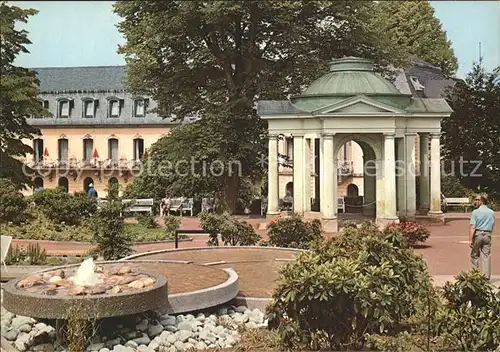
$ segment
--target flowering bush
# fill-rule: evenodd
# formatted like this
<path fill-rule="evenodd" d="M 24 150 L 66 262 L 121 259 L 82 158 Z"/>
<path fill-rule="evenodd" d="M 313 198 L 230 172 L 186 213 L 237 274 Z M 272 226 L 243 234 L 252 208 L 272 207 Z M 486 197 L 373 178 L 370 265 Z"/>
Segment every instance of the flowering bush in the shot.
<path fill-rule="evenodd" d="M 408 245 L 412 246 L 420 242 L 424 242 L 430 237 L 430 233 L 428 229 L 424 225 L 413 222 L 402 222 L 400 223 L 393 223 L 389 225 L 385 228 L 384 233 L 387 235 L 393 232 L 400 232 L 405 237 L 408 242 Z"/>

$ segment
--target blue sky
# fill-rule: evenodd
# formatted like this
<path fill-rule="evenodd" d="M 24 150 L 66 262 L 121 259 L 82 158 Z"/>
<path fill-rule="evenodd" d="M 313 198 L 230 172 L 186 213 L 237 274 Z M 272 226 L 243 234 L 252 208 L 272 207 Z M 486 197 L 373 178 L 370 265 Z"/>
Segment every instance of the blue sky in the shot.
<path fill-rule="evenodd" d="M 124 58 L 116 53 L 118 45 L 125 42 L 115 25 L 121 19 L 112 12 L 112 1 L 10 1 L 9 3 L 25 8 L 37 8 L 40 12 L 35 16 L 31 17 L 25 27 L 33 44 L 28 46 L 31 54 L 21 54 L 15 64 L 26 67 L 94 66 L 99 65 L 124 65 Z M 464 77 L 479 56 L 479 42 L 481 42 L 483 62 L 488 71 L 500 64 L 500 2 L 492 1 L 431 1 L 436 13 L 448 35 L 448 39 L 452 41 L 454 50 L 459 62 L 458 77 Z"/>

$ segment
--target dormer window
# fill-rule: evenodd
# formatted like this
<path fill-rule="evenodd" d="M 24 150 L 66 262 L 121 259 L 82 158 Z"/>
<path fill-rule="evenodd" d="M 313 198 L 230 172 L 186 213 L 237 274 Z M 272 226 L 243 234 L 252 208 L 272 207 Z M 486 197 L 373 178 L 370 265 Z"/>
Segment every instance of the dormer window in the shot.
<path fill-rule="evenodd" d="M 144 117 L 145 115 L 145 113 L 147 101 L 146 99 L 138 98 L 134 100 L 134 116 L 137 117 Z"/>
<path fill-rule="evenodd" d="M 420 83 L 418 78 L 414 76 L 410 76 L 410 80 L 412 84 L 412 85 L 416 91 L 423 91 L 425 87 Z"/>
<path fill-rule="evenodd" d="M 97 105 L 95 100 L 93 99 L 88 98 L 83 100 L 83 104 L 82 117 L 85 118 L 93 118 L 95 117 L 96 105 Z"/>
<path fill-rule="evenodd" d="M 117 98 L 110 98 L 108 102 L 108 117 L 115 118 L 121 117 L 120 116 L 122 104 L 122 100 Z"/>
<path fill-rule="evenodd" d="M 49 109 L 49 101 L 47 100 L 39 100 L 40 105 L 45 109 Z"/>
<path fill-rule="evenodd" d="M 58 117 L 61 118 L 67 118 L 71 117 L 72 107 L 72 100 L 68 99 L 60 99 L 58 102 Z"/>

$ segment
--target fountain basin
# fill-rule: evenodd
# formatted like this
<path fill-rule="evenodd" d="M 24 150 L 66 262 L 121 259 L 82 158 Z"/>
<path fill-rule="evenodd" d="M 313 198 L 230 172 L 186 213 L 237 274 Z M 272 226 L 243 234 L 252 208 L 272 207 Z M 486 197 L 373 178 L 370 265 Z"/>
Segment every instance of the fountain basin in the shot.
<path fill-rule="evenodd" d="M 141 268 L 139 264 L 126 264 L 114 262 L 101 262 L 96 263 L 102 271 L 99 275 L 103 278 L 104 285 L 113 276 L 112 285 L 108 284 L 105 290 L 102 286 L 90 286 L 83 289 L 79 286 L 56 286 L 60 280 L 49 280 L 63 269 L 65 277 L 69 277 L 76 273 L 79 264 L 51 269 L 35 273 L 26 278 L 12 280 L 4 285 L 3 304 L 8 311 L 20 315 L 48 319 L 67 319 L 71 308 L 79 309 L 79 316 L 86 319 L 94 319 L 134 314 L 161 308 L 168 304 L 167 280 L 163 275 L 149 272 Z M 132 284 L 135 280 L 126 279 L 119 281 L 120 275 L 124 278 L 128 275 L 135 275 L 137 279 L 148 280 L 148 286 Z M 122 267 L 128 267 L 133 271 L 118 275 L 116 272 Z M 115 289 L 118 285 L 122 289 Z"/>

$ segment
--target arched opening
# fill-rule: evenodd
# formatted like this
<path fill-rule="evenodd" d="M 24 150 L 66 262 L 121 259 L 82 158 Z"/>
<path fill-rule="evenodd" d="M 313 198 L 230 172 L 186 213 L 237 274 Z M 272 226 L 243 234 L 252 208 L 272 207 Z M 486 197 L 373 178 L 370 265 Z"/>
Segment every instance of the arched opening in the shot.
<path fill-rule="evenodd" d="M 360 137 L 356 136 L 355 138 L 347 138 L 340 140 L 340 144 L 335 155 L 337 156 L 338 187 L 337 197 L 344 198 L 338 200 L 338 204 L 345 203 L 345 213 L 359 213 L 366 217 L 373 218 L 377 217 L 377 203 L 376 199 L 377 191 L 377 178 L 378 170 L 377 161 L 378 157 L 375 151 L 375 142 L 368 138 Z M 338 213 L 342 212 L 338 209 Z"/>
<path fill-rule="evenodd" d="M 67 193 L 69 190 L 69 183 L 67 178 L 65 177 L 60 177 L 58 181 L 58 185 L 59 187 L 64 189 Z"/>
<path fill-rule="evenodd" d="M 34 182 L 34 192 L 37 192 L 43 190 L 44 186 L 44 182 L 42 177 L 35 177 Z"/>
<path fill-rule="evenodd" d="M 288 196 L 292 196 L 293 198 L 293 182 L 288 182 L 285 187 L 285 195 Z"/>
<path fill-rule="evenodd" d="M 92 178 L 90 177 L 86 177 L 84 180 L 83 184 L 85 193 L 88 193 L 89 187 L 89 185 L 94 183 Z"/>
<path fill-rule="evenodd" d="M 358 197 L 359 195 L 359 189 L 357 185 L 351 183 L 351 184 L 348 185 L 347 190 L 347 195 L 350 197 Z"/>

